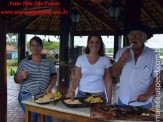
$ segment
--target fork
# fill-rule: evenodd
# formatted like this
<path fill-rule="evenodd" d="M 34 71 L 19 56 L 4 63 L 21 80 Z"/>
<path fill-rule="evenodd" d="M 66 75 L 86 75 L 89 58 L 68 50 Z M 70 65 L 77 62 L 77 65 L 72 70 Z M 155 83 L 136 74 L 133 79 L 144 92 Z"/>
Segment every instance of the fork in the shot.
<path fill-rule="evenodd" d="M 128 104 L 129 106 L 130 103 L 137 102 L 136 100 L 132 100 L 134 101 L 129 101 Z"/>

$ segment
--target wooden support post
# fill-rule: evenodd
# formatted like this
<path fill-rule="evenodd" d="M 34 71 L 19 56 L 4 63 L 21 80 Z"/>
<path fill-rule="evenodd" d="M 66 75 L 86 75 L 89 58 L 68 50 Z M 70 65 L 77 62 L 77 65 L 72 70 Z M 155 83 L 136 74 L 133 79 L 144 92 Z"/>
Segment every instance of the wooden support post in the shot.
<path fill-rule="evenodd" d="M 74 47 L 74 35 L 72 35 L 71 38 L 71 45 L 70 46 L 72 50 Z"/>
<path fill-rule="evenodd" d="M 7 69 L 6 64 L 6 26 L 5 15 L 0 14 L 0 73 L 1 71 L 0 76 L 0 122 L 6 122 L 7 120 L 6 116 L 7 118 L 7 82 L 6 67 Z M 0 6 L 0 11 L 1 9 L 1 4 Z"/>
<path fill-rule="evenodd" d="M 6 16 L 2 14 L 0 14 L 0 73 L 1 71 L 0 76 L 0 122 L 7 122 L 7 76 L 6 72 L 7 74 L 6 59 Z M 3 10 L 5 10 L 8 5 L 8 1 L 1 1 L 4 2 L 0 4 L 0 11 Z"/>
<path fill-rule="evenodd" d="M 115 60 L 115 56 L 118 50 L 119 46 L 119 40 L 118 35 L 114 35 L 114 57 L 113 57 Z"/>
<path fill-rule="evenodd" d="M 25 34 L 22 30 L 19 34 L 18 32 L 18 62 L 19 64 L 21 60 L 25 58 Z"/>
<path fill-rule="evenodd" d="M 68 52 L 69 48 L 70 36 L 70 19 L 68 14 L 62 15 L 61 13 L 60 18 L 61 33 L 60 38 L 60 62 L 64 62 L 64 64 L 67 64 L 68 60 Z M 59 70 L 59 86 L 68 86 L 69 82 L 69 67 L 64 65 L 60 65 Z M 67 11 L 71 10 L 70 9 L 70 0 L 60 0 L 60 8 L 62 12 L 64 9 Z"/>

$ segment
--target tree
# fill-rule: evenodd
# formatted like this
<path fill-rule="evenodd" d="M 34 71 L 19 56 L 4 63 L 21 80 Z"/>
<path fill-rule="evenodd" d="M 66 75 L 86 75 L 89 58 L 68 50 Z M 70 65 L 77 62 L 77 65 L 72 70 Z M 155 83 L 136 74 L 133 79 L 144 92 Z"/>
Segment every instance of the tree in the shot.
<path fill-rule="evenodd" d="M 18 42 L 17 35 L 18 34 L 13 33 L 9 33 L 5 36 L 7 36 L 7 43 L 6 41 L 7 45 L 8 45 L 12 46 L 17 47 Z"/>

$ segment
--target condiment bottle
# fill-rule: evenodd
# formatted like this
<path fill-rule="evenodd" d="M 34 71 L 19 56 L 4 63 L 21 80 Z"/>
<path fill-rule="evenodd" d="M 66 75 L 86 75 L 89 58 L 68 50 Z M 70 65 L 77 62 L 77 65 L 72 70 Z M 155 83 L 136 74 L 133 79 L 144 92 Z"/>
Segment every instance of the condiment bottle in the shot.
<path fill-rule="evenodd" d="M 54 105 L 54 98 L 51 97 L 50 100 L 50 104 L 49 102 L 50 106 L 52 106 Z"/>
<path fill-rule="evenodd" d="M 32 101 L 35 101 L 35 93 L 32 93 L 31 96 Z"/>

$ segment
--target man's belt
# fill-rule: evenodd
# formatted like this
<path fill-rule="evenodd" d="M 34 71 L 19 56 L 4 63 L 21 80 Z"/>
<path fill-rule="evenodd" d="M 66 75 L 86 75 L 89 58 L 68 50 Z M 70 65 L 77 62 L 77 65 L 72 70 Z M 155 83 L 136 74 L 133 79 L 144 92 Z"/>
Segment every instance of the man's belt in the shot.
<path fill-rule="evenodd" d="M 103 94 L 104 94 L 104 92 L 94 93 L 83 92 L 79 90 L 78 89 L 78 94 L 84 95 L 88 97 L 89 96 L 99 96 Z"/>

